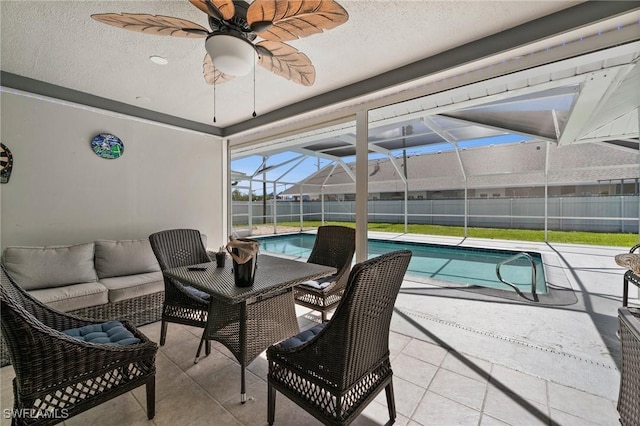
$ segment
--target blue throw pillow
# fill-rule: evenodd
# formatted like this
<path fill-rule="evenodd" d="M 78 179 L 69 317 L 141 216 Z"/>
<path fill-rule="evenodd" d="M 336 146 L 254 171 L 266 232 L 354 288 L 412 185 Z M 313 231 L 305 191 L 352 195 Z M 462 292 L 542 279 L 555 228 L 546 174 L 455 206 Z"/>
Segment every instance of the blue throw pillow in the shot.
<path fill-rule="evenodd" d="M 189 286 L 184 286 L 185 290 L 191 294 L 191 295 L 195 296 L 204 300 L 208 300 L 210 296 L 209 294 L 193 287 Z"/>
<path fill-rule="evenodd" d="M 124 345 L 128 345 L 140 343 L 140 339 L 136 337 L 118 321 L 110 321 L 105 323 L 88 325 L 81 327 L 61 331 L 72 337 L 85 342 L 96 343 Z"/>

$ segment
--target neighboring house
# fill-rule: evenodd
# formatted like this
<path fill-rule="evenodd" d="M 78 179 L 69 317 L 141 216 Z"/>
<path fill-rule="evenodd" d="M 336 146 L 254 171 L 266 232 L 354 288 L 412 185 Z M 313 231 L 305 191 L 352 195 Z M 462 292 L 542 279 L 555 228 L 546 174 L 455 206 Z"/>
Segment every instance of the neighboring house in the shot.
<path fill-rule="evenodd" d="M 545 168 L 549 196 L 568 196 L 638 194 L 640 177 L 640 151 L 620 144 L 600 142 L 579 144 L 561 147 L 549 142 L 548 167 L 546 167 L 547 143 L 538 140 L 518 143 L 463 149 L 459 151 L 460 160 L 454 149 L 407 157 L 408 199 L 464 198 L 465 175 L 467 179 L 467 194 L 469 198 L 520 197 L 545 197 Z M 282 192 L 280 196 L 297 197 L 302 193 L 310 195 L 312 199 L 318 199 L 323 192 L 330 199 L 350 200 L 355 198 L 355 184 L 343 168 L 328 165 L 305 180 Z M 388 158 L 369 161 L 369 199 L 403 199 L 405 187 L 399 173 L 404 173 L 403 158 L 394 158 L 396 165 Z M 355 171 L 355 163 L 349 163 L 348 167 Z"/>

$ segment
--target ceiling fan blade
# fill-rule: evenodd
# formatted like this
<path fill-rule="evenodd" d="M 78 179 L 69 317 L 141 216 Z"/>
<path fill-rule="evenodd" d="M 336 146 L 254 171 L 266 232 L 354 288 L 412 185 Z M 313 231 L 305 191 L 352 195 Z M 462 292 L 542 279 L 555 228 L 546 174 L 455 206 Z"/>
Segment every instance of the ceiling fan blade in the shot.
<path fill-rule="evenodd" d="M 94 20 L 117 27 L 133 31 L 157 35 L 193 38 L 203 38 L 207 36 L 209 32 L 203 27 L 191 21 L 186 20 L 174 17 L 144 14 L 132 14 L 124 13 L 120 14 L 113 13 L 90 15 Z"/>
<path fill-rule="evenodd" d="M 284 43 L 271 41 L 262 41 L 255 46 L 259 49 L 267 49 L 272 55 L 261 55 L 258 61 L 258 64 L 270 71 L 280 76 L 302 85 L 307 86 L 313 85 L 315 81 L 315 69 L 308 57 L 293 47 Z"/>
<path fill-rule="evenodd" d="M 247 21 L 252 30 L 265 40 L 278 41 L 288 41 L 305 37 L 334 28 L 348 21 L 348 14 L 345 9 L 333 0 L 294 0 L 290 1 L 272 0 L 255 0 L 250 6 L 247 13 Z"/>
<path fill-rule="evenodd" d="M 208 84 L 220 84 L 235 78 L 235 76 L 229 74 L 225 74 L 214 67 L 213 61 L 210 55 L 206 54 L 204 59 L 203 66 L 203 72 L 205 80 Z"/>
<path fill-rule="evenodd" d="M 221 20 L 229 20 L 234 16 L 235 12 L 235 7 L 232 0 L 189 0 L 192 4 L 202 11 L 206 13 L 210 16 L 216 19 Z"/>
<path fill-rule="evenodd" d="M 254 48 L 259 58 L 260 57 L 265 55 L 268 56 L 273 56 L 273 53 L 265 47 L 260 44 L 262 43 L 259 43 L 254 45 Z"/>

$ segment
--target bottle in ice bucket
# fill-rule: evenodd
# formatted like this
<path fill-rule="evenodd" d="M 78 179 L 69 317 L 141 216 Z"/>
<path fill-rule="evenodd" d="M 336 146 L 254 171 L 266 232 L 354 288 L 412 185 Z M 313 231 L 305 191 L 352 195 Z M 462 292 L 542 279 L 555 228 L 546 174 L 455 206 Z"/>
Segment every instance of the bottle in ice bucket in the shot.
<path fill-rule="evenodd" d="M 239 287 L 247 287 L 252 286 L 254 282 L 257 259 L 259 248 L 259 243 L 257 240 L 245 238 L 235 238 L 231 236 L 226 248 L 232 258 L 235 285 Z"/>

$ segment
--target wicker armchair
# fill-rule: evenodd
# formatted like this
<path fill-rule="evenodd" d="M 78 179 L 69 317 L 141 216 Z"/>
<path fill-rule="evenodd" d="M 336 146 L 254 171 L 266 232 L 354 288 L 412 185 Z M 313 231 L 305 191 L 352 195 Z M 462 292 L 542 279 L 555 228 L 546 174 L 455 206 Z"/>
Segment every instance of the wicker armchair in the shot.
<path fill-rule="evenodd" d="M 640 288 L 640 276 L 636 275 L 632 270 L 628 270 L 624 275 L 623 280 L 623 302 L 622 306 L 624 307 L 628 306 L 629 282 Z M 629 253 L 634 253 L 639 247 L 640 249 L 640 244 L 639 244 L 632 247 L 629 251 Z"/>
<path fill-rule="evenodd" d="M 274 424 L 276 389 L 324 423 L 330 425 L 347 425 L 385 388 L 389 414 L 392 424 L 396 416 L 388 342 L 390 322 L 396 298 L 411 257 L 411 251 L 404 250 L 389 253 L 356 265 L 351 272 L 343 297 L 331 320 L 268 348 L 267 357 L 269 363 L 268 382 L 268 424 Z"/>
<path fill-rule="evenodd" d="M 160 342 L 161 347 L 165 344 L 168 324 L 170 322 L 204 328 L 206 327 L 209 301 L 209 295 L 190 286 L 186 286 L 175 280 L 164 277 L 165 289 L 165 297 L 163 305 Z M 201 233 L 197 230 L 187 229 L 173 229 L 155 233 L 149 236 L 151 246 L 162 270 L 178 267 L 210 262 L 211 260 L 202 241 Z M 210 355 L 210 342 L 206 340 L 206 354 Z M 201 340 L 197 353 L 199 353 L 204 340 Z M 195 361 L 199 361 L 197 355 Z"/>
<path fill-rule="evenodd" d="M 319 227 L 312 252 L 307 262 L 334 267 L 338 270 L 336 274 L 317 283 L 302 284 L 295 287 L 295 299 L 297 304 L 316 310 L 321 312 L 322 321 L 326 320 L 327 312 L 335 308 L 339 303 L 349 276 L 352 261 L 355 251 L 355 229 L 341 226 L 328 225 Z"/>
<path fill-rule="evenodd" d="M 12 413 L 12 425 L 55 424 L 142 385 L 146 385 L 147 403 L 147 415 L 150 420 L 155 416 L 155 358 L 158 346 L 124 320 L 121 324 L 140 342 L 131 344 L 89 343 L 70 336 L 62 331 L 101 323 L 56 311 L 33 298 L 13 281 L 2 266 L 0 293 L 2 329 L 15 375 L 13 382 L 14 404 Z"/>

